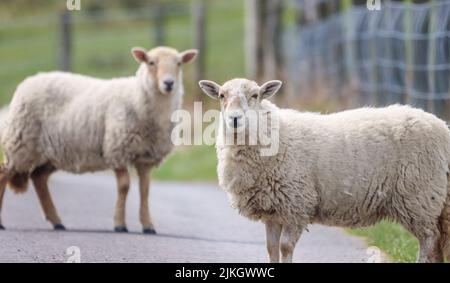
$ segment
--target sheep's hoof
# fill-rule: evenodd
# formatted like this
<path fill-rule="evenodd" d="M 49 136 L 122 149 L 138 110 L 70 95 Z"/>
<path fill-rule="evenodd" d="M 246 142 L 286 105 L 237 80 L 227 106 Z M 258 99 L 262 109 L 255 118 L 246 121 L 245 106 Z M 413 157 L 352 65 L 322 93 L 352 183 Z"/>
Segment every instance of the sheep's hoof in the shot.
<path fill-rule="evenodd" d="M 144 228 L 143 231 L 144 234 L 152 235 L 156 234 L 156 233 L 155 229 L 151 228 Z"/>
<path fill-rule="evenodd" d="M 62 224 L 58 224 L 54 225 L 54 230 L 58 231 L 62 231 L 66 230 L 65 226 Z"/>
<path fill-rule="evenodd" d="M 127 233 L 128 231 L 128 229 L 124 226 L 118 226 L 114 228 L 114 231 L 118 233 Z"/>
<path fill-rule="evenodd" d="M 5 230 L 5 227 L 4 226 L 0 224 L 0 230 Z"/>

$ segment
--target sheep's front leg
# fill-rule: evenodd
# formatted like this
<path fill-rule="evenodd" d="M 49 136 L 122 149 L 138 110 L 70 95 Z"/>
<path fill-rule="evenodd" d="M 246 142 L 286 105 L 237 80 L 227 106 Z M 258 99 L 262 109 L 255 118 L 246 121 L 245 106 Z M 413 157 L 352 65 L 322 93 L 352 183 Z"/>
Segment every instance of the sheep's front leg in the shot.
<path fill-rule="evenodd" d="M 280 239 L 282 227 L 280 224 L 272 221 L 268 221 L 265 223 L 266 229 L 266 241 L 269 258 L 270 263 L 278 263 L 280 258 Z"/>
<path fill-rule="evenodd" d="M 281 235 L 280 245 L 281 257 L 281 262 L 286 263 L 291 263 L 292 261 L 293 254 L 296 244 L 299 239 L 302 232 L 302 228 L 295 226 L 291 226 L 283 225 Z"/>
<path fill-rule="evenodd" d="M 114 222 L 114 228 L 115 232 L 128 232 L 126 225 L 125 217 L 126 207 L 126 201 L 129 190 L 130 184 L 130 178 L 128 170 L 126 169 L 118 169 L 114 170 L 116 177 L 118 189 L 118 196 L 115 209 Z"/>
<path fill-rule="evenodd" d="M 0 168 L 0 230 L 4 230 L 4 226 L 2 225 L 1 216 L 2 207 L 3 199 L 7 182 L 9 177 L 9 175 Z"/>
<path fill-rule="evenodd" d="M 143 233 L 148 234 L 156 234 L 151 218 L 149 208 L 149 196 L 150 176 L 150 172 L 151 166 L 141 164 L 136 166 L 138 173 L 139 178 L 140 200 L 140 209 L 139 213 L 140 217 L 140 221 L 143 227 Z"/>

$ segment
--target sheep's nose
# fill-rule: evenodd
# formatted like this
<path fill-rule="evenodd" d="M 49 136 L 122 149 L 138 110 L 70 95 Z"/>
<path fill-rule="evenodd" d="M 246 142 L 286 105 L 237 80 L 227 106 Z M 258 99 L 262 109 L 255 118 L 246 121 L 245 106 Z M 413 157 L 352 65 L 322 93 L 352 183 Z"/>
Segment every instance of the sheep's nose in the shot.
<path fill-rule="evenodd" d="M 230 119 L 231 121 L 232 119 L 232 124 L 234 128 L 238 128 L 239 126 L 239 120 L 244 116 L 240 115 L 233 115 L 235 116 L 231 116 Z"/>
<path fill-rule="evenodd" d="M 236 128 L 238 127 L 238 120 L 239 118 L 238 117 L 234 117 L 233 120 L 233 127 Z"/>
<path fill-rule="evenodd" d="M 171 91 L 173 87 L 174 83 L 174 81 L 172 80 L 165 80 L 164 83 L 165 86 L 167 91 Z"/>

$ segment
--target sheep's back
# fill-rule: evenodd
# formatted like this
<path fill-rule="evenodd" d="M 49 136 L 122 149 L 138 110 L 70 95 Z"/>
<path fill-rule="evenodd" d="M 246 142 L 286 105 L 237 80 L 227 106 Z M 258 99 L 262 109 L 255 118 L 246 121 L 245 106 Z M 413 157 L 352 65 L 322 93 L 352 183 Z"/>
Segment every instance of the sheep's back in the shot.
<path fill-rule="evenodd" d="M 401 209 L 415 210 L 425 206 L 429 209 L 426 213 L 438 215 L 442 209 L 439 204 L 444 203 L 447 192 L 446 174 L 450 155 L 450 133 L 445 122 L 426 112 L 406 106 L 394 106 L 383 108 L 365 108 L 347 111 L 329 115 L 301 114 L 291 120 L 302 124 L 295 134 L 308 138 L 296 138 L 293 146 L 296 150 L 297 166 L 301 167 L 306 165 L 313 174 L 315 189 L 319 192 L 320 198 L 317 220 L 326 224 L 348 226 L 364 226 L 374 223 L 379 219 L 402 213 Z M 408 200 L 406 204 L 399 205 L 404 199 Z M 305 119 L 311 119 L 311 123 L 304 123 Z"/>
<path fill-rule="evenodd" d="M 57 72 L 42 73 L 27 79 L 18 86 L 11 103 L 3 139 L 3 144 L 12 170 L 19 171 L 27 171 L 44 162 L 51 161 L 69 171 L 76 171 L 81 170 L 79 164 L 75 159 L 85 159 L 84 155 L 92 154 L 92 149 L 98 150 L 98 140 L 102 138 L 102 119 L 98 119 L 106 109 L 107 98 L 102 88 L 106 89 L 105 81 L 79 75 Z M 71 168 L 64 168 L 64 167 L 72 163 Z M 85 154 L 80 148 L 84 148 Z"/>

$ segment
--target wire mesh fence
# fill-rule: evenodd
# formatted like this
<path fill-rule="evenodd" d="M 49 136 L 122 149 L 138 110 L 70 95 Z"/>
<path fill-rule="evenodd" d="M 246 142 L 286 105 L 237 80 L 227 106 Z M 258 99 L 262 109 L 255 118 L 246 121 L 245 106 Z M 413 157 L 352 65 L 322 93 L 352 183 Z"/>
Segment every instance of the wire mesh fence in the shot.
<path fill-rule="evenodd" d="M 425 109 L 450 120 L 450 1 L 432 1 L 421 4 L 385 1 L 380 11 L 372 11 L 363 6 L 353 6 L 324 20 L 308 25 L 290 29 L 286 38 L 286 59 L 289 79 L 296 84 L 296 96 L 306 96 L 320 92 L 347 102 L 346 106 L 367 105 L 385 105 L 395 103 L 408 103 Z"/>

